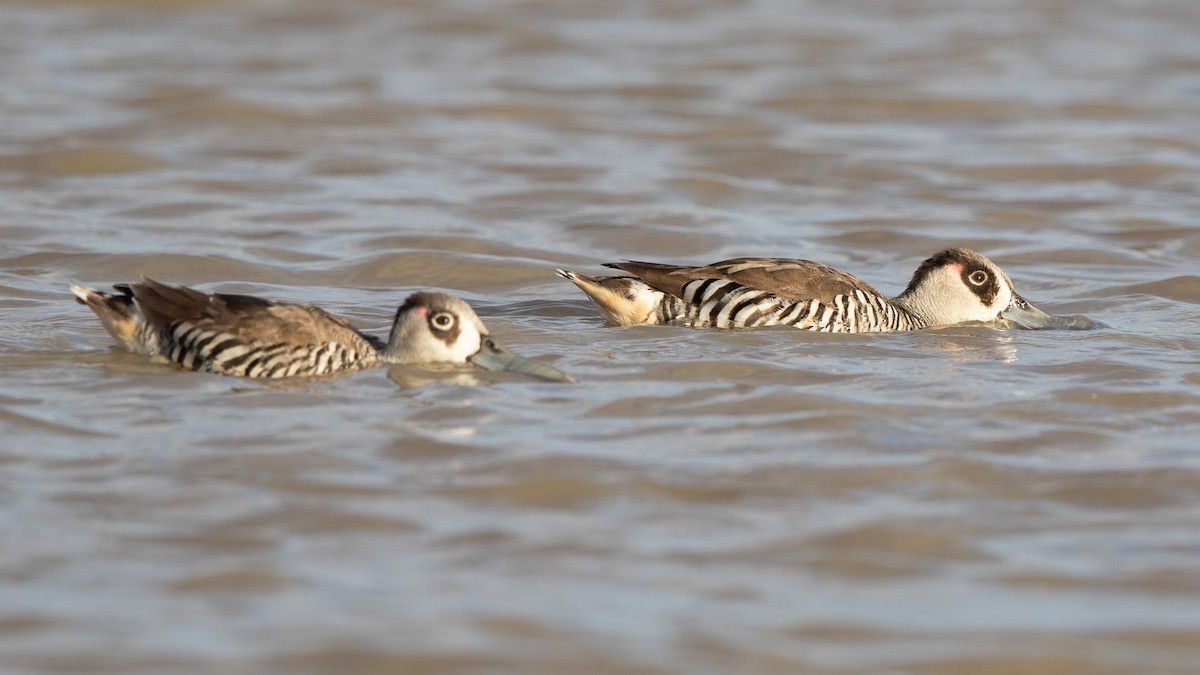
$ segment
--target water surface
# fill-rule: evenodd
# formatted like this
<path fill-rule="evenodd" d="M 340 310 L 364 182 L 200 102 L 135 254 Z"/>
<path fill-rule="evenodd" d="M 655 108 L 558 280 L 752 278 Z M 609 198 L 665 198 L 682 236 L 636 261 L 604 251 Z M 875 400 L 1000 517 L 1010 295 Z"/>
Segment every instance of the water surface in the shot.
<path fill-rule="evenodd" d="M 12 673 L 699 673 L 1192 673 L 1200 659 L 1200 337 L 1200 40 L 1200 6 L 1190 2 L 995 0 L 952 9 L 924 2 L 460 2 L 456 3 L 84 0 L 0 5 L 0 423 L 0 665 Z M 307 382 L 263 383 L 185 373 L 119 351 L 66 284 L 106 285 L 139 277 L 315 303 L 380 332 L 409 291 L 440 287 L 469 299 L 502 343 L 578 376 L 574 387 L 481 373 L 399 368 Z M 554 267 L 598 274 L 602 262 L 628 258 L 699 264 L 739 255 L 784 255 L 828 262 L 896 294 L 922 259 L 949 244 L 974 247 L 1002 265 L 1023 295 L 1053 314 L 1084 314 L 1105 324 L 1092 331 L 1029 331 L 970 325 L 881 337 L 608 327 Z"/>

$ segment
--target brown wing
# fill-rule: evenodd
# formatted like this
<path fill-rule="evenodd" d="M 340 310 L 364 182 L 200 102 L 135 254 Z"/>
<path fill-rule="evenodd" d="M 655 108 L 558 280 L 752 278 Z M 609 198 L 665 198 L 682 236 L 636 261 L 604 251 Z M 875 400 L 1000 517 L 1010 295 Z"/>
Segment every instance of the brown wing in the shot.
<path fill-rule="evenodd" d="M 744 286 L 769 292 L 787 300 L 798 301 L 816 299 L 829 304 L 839 294 L 849 294 L 857 290 L 881 296 L 874 288 L 854 276 L 826 265 L 806 260 L 775 258 L 736 258 L 701 267 L 690 267 L 632 261 L 605 265 L 629 272 L 658 290 L 681 297 L 683 285 L 693 280 L 715 278 L 728 279 Z"/>
<path fill-rule="evenodd" d="M 169 286 L 144 277 L 143 282 L 130 285 L 139 308 L 148 321 L 167 332 L 180 321 L 210 330 L 231 335 L 244 344 L 287 344 L 304 346 L 335 342 L 362 354 L 371 352 L 371 340 L 352 327 L 344 320 L 313 306 L 286 304 L 246 295 L 209 294 L 183 286 Z"/>

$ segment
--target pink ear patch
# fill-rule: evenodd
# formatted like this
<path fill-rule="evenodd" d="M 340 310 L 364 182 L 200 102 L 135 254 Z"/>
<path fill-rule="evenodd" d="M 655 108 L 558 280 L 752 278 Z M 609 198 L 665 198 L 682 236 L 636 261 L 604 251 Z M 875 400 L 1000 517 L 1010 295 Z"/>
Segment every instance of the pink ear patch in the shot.
<path fill-rule="evenodd" d="M 428 313 L 428 308 L 423 306 L 417 306 L 413 307 L 411 311 L 421 316 L 426 316 Z"/>
<path fill-rule="evenodd" d="M 951 263 L 945 266 L 953 270 L 957 273 L 961 275 L 964 270 L 963 264 L 955 262 L 957 263 Z"/>

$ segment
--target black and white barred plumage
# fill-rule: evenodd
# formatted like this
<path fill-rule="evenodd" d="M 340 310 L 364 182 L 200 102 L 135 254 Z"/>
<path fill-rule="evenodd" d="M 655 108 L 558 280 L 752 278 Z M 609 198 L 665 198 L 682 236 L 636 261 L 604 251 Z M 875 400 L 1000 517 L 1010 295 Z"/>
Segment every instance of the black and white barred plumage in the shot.
<path fill-rule="evenodd" d="M 606 265 L 627 272 L 632 276 L 590 277 L 559 269 L 557 273 L 573 282 L 593 300 L 606 320 L 617 325 L 666 324 L 696 327 L 739 328 L 786 325 L 812 331 L 850 333 L 903 331 L 974 321 L 986 322 L 1005 318 L 1028 327 L 1071 326 L 1038 310 L 1015 293 L 1011 281 L 998 266 L 972 250 L 957 248 L 939 252 L 921 264 L 903 293 L 890 299 L 850 274 L 812 261 L 771 258 L 738 258 L 700 267 L 691 267 L 631 261 Z"/>
<path fill-rule="evenodd" d="M 269 378 L 324 375 L 379 365 L 380 358 L 376 350 L 361 352 L 335 341 L 307 344 L 292 344 L 285 342 L 249 341 L 239 338 L 234 332 L 207 329 L 193 322 L 185 321 L 173 324 L 167 332 L 166 348 L 159 352 L 184 369 L 253 378 Z"/>
<path fill-rule="evenodd" d="M 702 279 L 684 283 L 681 297 L 665 295 L 657 310 L 659 323 L 706 328 L 751 328 L 784 325 L 817 332 L 880 332 L 921 328 L 912 317 L 899 311 L 886 297 L 856 289 L 852 294 L 837 294 L 830 303 L 815 299 L 795 301 L 758 289 L 747 287 L 728 279 Z"/>
<path fill-rule="evenodd" d="M 448 294 L 421 292 L 413 294 L 398 309 L 387 341 L 360 332 L 344 320 L 313 306 L 277 302 L 251 296 L 201 292 L 184 286 L 171 286 L 147 278 L 138 283 L 116 285 L 117 294 L 104 293 L 80 286 L 71 286 L 79 302 L 91 307 L 113 338 L 131 352 L 163 357 L 184 369 L 250 378 L 274 378 L 324 375 L 390 364 L 442 363 L 470 363 L 485 369 L 520 372 L 551 380 L 571 381 L 570 377 L 547 365 L 519 357 L 495 342 L 468 303 Z"/>

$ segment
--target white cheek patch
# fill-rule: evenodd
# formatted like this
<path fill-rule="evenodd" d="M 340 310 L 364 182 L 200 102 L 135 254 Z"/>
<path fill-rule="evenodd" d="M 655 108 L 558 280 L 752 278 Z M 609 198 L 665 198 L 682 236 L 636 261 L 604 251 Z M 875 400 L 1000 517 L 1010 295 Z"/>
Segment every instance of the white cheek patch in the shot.
<path fill-rule="evenodd" d="M 479 351 L 482 343 L 482 336 L 477 326 L 472 321 L 462 321 L 460 331 L 455 342 L 447 347 L 450 354 L 450 360 L 456 363 L 465 363 L 468 358 Z"/>
<path fill-rule="evenodd" d="M 993 304 L 993 308 L 997 313 L 1009 307 L 1013 301 L 1014 295 L 1014 291 L 1010 282 L 1006 279 L 1002 282 L 999 291 Z"/>
<path fill-rule="evenodd" d="M 997 312 L 1004 310 L 1010 306 L 1016 296 L 1015 289 L 1011 281 L 1005 273 L 997 268 L 995 271 L 997 277 L 1001 282 L 1001 287 L 997 297 L 996 307 Z"/>

